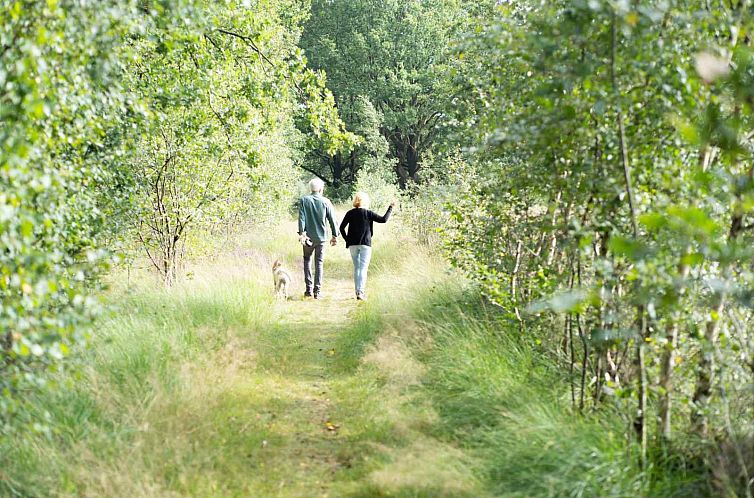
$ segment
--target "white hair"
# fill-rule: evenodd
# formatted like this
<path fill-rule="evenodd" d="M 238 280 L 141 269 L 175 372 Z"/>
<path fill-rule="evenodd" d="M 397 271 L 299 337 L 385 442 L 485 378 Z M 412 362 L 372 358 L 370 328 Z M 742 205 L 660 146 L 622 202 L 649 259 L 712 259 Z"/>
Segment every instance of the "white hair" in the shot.
<path fill-rule="evenodd" d="M 313 178 L 309 183 L 309 185 L 311 192 L 323 192 L 324 188 L 324 181 L 319 178 Z"/>

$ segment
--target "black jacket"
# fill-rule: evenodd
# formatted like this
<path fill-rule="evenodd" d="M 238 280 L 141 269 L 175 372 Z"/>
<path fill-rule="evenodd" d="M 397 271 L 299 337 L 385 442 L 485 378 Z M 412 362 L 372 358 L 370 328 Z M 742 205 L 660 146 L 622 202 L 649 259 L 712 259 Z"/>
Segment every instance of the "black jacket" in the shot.
<path fill-rule="evenodd" d="M 392 212 L 392 206 L 387 209 L 385 216 L 381 216 L 374 212 L 361 208 L 356 208 L 352 209 L 345 214 L 340 226 L 340 231 L 346 242 L 346 248 L 355 245 L 362 245 L 371 246 L 371 239 L 373 231 L 373 222 L 383 223 L 387 222 Z"/>

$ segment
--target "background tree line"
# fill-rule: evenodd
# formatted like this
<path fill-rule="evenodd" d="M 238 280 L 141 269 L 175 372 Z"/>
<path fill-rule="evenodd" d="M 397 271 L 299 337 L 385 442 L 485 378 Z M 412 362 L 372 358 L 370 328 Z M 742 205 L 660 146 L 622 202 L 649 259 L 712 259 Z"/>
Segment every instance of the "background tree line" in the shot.
<path fill-rule="evenodd" d="M 306 168 L 336 189 L 348 195 L 350 187 L 357 182 L 359 173 L 375 175 L 388 170 L 403 190 L 424 179 L 430 182 L 435 170 L 444 170 L 441 159 L 453 142 L 452 131 L 461 126 L 468 113 L 461 95 L 464 90 L 453 86 L 450 76 L 464 66 L 464 59 L 453 56 L 454 46 L 464 34 L 473 30 L 481 18 L 492 13 L 493 1 L 474 2 L 462 0 L 422 1 L 391 1 L 357 0 L 352 2 L 317 0 L 312 2 L 311 18 L 307 21 L 301 43 L 311 67 L 325 72 L 338 109 L 348 129 L 358 137 L 356 146 L 332 153 L 315 142 L 308 149 Z"/>

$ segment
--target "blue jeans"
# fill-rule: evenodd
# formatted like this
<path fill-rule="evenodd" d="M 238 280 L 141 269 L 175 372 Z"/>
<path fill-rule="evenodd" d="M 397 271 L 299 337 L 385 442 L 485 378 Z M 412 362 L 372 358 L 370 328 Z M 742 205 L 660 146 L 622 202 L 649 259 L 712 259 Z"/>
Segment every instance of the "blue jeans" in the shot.
<path fill-rule="evenodd" d="M 349 247 L 354 267 L 354 278 L 355 290 L 357 295 L 364 294 L 366 285 L 368 269 L 371 257 L 371 247 L 366 245 L 354 245 Z"/>

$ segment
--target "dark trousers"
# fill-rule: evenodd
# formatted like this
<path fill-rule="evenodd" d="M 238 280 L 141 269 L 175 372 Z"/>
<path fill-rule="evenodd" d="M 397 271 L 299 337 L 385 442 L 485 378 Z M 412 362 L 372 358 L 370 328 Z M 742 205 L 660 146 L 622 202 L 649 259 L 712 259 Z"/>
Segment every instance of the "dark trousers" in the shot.
<path fill-rule="evenodd" d="M 317 295 L 320 291 L 322 282 L 323 274 L 324 252 L 325 246 L 324 242 L 320 243 L 316 243 L 311 246 L 303 246 L 304 272 L 304 276 L 306 287 L 306 292 L 310 293 L 313 291 Z M 315 258 L 315 267 L 314 280 L 312 280 L 311 265 L 311 260 L 313 254 Z"/>

